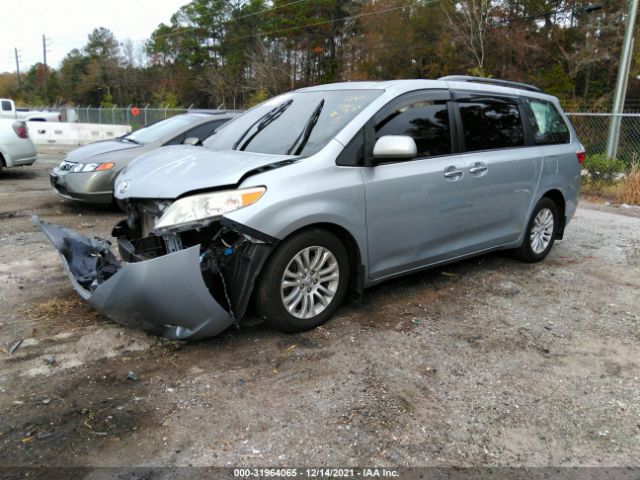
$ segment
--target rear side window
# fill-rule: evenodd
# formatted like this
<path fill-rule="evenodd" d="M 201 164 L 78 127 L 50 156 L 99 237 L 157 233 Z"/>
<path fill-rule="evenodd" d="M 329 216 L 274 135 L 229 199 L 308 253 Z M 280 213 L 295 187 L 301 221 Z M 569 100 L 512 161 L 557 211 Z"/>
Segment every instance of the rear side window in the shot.
<path fill-rule="evenodd" d="M 1 103 L 2 111 L 10 111 L 12 110 L 11 106 L 11 102 L 7 101 L 8 100 L 3 100 Z"/>
<path fill-rule="evenodd" d="M 410 136 L 415 140 L 419 157 L 426 157 L 451 154 L 451 140 L 449 116 L 446 101 L 419 101 L 410 105 L 402 107 L 394 111 L 376 125 L 376 139 L 386 135 L 403 135 Z"/>
<path fill-rule="evenodd" d="M 484 98 L 480 99 L 461 100 L 458 103 L 463 126 L 466 151 L 473 151 L 508 148 L 524 146 L 525 142 L 522 121 L 518 104 L 514 101 L 499 99 Z"/>
<path fill-rule="evenodd" d="M 527 99 L 531 112 L 531 121 L 534 134 L 534 140 L 536 144 L 542 145 L 570 143 L 570 135 L 568 127 L 556 108 L 551 102 L 534 99 Z"/>

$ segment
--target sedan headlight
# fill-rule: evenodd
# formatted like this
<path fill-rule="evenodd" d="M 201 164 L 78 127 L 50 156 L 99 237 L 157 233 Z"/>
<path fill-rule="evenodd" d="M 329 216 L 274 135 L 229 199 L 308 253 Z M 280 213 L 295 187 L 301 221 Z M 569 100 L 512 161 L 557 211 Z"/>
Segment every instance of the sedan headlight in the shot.
<path fill-rule="evenodd" d="M 207 225 L 221 215 L 254 204 L 264 193 L 267 188 L 261 187 L 245 189 L 224 191 L 193 195 L 175 201 L 164 213 L 154 227 L 157 232 L 164 232 L 195 228 Z"/>
<path fill-rule="evenodd" d="M 74 173 L 84 173 L 89 172 L 109 170 L 113 168 L 115 164 L 111 162 L 107 162 L 105 163 L 91 163 L 85 164 L 79 163 L 74 166 L 70 171 Z"/>

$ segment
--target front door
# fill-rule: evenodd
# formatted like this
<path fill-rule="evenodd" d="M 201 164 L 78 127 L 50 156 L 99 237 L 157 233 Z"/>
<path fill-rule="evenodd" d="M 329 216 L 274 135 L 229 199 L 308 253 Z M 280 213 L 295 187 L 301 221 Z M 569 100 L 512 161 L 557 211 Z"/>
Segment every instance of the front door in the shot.
<path fill-rule="evenodd" d="M 432 91 L 414 92 L 399 98 L 379 112 L 374 119 L 376 140 L 384 135 L 409 135 L 416 141 L 418 155 L 414 160 L 377 160 L 376 166 L 362 169 L 366 195 L 366 211 L 370 278 L 377 279 L 446 259 L 454 257 L 461 242 L 460 235 L 465 208 L 468 178 L 464 156 L 454 152 L 450 120 L 452 108 L 449 101 L 449 91 Z"/>

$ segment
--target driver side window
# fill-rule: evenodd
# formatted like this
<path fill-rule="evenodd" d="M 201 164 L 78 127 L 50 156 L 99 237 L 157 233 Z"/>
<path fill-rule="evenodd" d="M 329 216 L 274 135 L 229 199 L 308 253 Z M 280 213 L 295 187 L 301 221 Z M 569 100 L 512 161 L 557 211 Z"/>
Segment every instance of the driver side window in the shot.
<path fill-rule="evenodd" d="M 447 102 L 443 100 L 425 100 L 415 102 L 411 104 L 402 106 L 393 111 L 375 126 L 375 132 L 376 140 L 385 135 L 403 135 L 412 137 L 417 145 L 418 158 L 447 155 L 452 153 L 451 133 Z"/>

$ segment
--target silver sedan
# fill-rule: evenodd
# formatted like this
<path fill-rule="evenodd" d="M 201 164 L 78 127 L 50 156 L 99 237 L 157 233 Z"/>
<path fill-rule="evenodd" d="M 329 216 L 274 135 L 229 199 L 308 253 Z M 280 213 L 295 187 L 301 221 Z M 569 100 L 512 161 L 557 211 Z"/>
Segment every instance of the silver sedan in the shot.
<path fill-rule="evenodd" d="M 77 148 L 69 153 L 58 167 L 54 168 L 50 175 L 50 182 L 57 193 L 64 198 L 84 202 L 100 204 L 108 204 L 113 202 L 113 186 L 115 178 L 121 170 L 139 156 L 163 146 L 187 143 L 194 145 L 198 144 L 213 134 L 217 128 L 237 115 L 233 113 L 222 112 L 218 114 L 192 113 L 180 115 L 163 120 L 116 139 L 97 142 Z"/>

